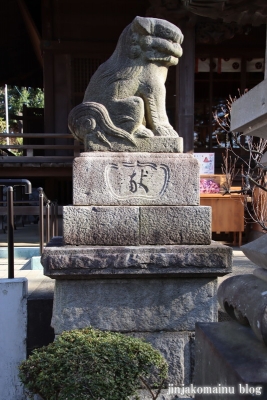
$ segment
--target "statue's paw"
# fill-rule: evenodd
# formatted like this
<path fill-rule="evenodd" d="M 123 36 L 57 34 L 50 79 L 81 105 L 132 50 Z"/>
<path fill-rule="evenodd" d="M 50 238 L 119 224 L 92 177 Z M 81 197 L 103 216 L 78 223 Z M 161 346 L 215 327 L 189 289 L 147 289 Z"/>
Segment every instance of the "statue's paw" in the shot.
<path fill-rule="evenodd" d="M 142 138 L 153 137 L 154 135 L 152 131 L 148 129 L 143 126 L 141 127 L 140 127 L 134 132 L 134 136 L 140 138 Z"/>
<path fill-rule="evenodd" d="M 159 125 L 155 127 L 155 131 L 157 135 L 161 136 L 170 137 L 177 137 L 179 136 L 177 132 L 173 129 L 171 125 L 166 126 L 162 125 Z"/>

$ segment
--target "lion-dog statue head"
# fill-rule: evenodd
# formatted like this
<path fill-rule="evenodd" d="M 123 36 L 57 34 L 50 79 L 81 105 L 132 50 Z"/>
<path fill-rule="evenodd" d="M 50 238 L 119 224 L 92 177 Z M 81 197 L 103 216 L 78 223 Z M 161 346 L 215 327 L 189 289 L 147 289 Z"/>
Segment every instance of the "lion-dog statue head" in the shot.
<path fill-rule="evenodd" d="M 83 102 L 72 110 L 69 116 L 69 127 L 75 138 L 83 141 L 86 135 L 93 135 L 110 147 L 108 136 L 116 136 L 118 140 L 127 140 L 130 146 L 135 145 L 136 139 L 157 136 L 178 136 L 168 121 L 165 104 L 166 94 L 165 83 L 169 66 L 177 65 L 178 59 L 182 54 L 181 44 L 183 40 L 183 36 L 179 28 L 165 20 L 153 18 L 145 18 L 137 16 L 130 25 L 125 28 L 120 37 L 116 48 L 111 57 L 99 67 L 92 77 L 86 90 Z"/>

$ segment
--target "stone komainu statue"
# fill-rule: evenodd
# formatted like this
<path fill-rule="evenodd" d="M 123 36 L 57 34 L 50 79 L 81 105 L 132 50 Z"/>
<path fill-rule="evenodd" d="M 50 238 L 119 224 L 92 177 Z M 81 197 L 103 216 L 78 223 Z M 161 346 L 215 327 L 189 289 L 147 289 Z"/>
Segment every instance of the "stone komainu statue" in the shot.
<path fill-rule="evenodd" d="M 136 139 L 157 136 L 179 136 L 169 123 L 166 112 L 165 103 L 166 94 L 165 83 L 169 66 L 177 65 L 178 59 L 182 54 L 181 44 L 183 40 L 183 36 L 179 28 L 165 20 L 150 18 L 136 17 L 131 24 L 126 27 L 120 37 L 116 49 L 110 58 L 98 68 L 92 77 L 86 90 L 83 102 L 74 108 L 69 114 L 69 127 L 75 138 L 83 142 L 86 135 L 96 135 L 99 140 L 110 146 L 108 138 L 109 135 L 124 139 L 134 144 Z"/>

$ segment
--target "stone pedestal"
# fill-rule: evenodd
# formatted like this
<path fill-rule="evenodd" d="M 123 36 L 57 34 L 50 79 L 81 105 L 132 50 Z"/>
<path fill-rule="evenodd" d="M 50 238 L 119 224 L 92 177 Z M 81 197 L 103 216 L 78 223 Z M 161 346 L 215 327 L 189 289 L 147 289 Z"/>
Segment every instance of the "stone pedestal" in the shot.
<path fill-rule="evenodd" d="M 161 351 L 169 363 L 169 380 L 175 387 L 192 382 L 194 351 L 194 330 L 196 321 L 217 321 L 217 277 L 225 274 L 231 271 L 231 248 L 217 244 L 205 245 L 125 246 L 80 246 L 64 245 L 61 237 L 53 239 L 46 248 L 42 257 L 45 275 L 56 279 L 52 324 L 56 335 L 66 330 L 90 326 L 145 338 Z"/>
<path fill-rule="evenodd" d="M 73 205 L 64 207 L 63 214 L 63 237 L 54 238 L 45 249 L 42 259 L 45 274 L 56 280 L 52 324 L 57 335 L 66 330 L 89 326 L 145 338 L 161 351 L 169 363 L 169 383 L 175 386 L 192 383 L 194 359 L 194 330 L 196 321 L 208 322 L 217 321 L 217 302 L 216 297 L 217 277 L 231 272 L 232 260 L 230 248 L 211 242 L 211 207 L 200 207 L 199 202 L 199 164 L 192 155 L 171 153 L 95 153 L 85 153 L 73 161 Z"/>

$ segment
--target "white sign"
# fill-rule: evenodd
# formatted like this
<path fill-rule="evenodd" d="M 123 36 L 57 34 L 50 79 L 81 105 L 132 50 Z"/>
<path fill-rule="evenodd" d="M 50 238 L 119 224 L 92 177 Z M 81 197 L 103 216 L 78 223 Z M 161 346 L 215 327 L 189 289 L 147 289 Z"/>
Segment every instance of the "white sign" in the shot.
<path fill-rule="evenodd" d="M 214 153 L 194 153 L 194 157 L 199 161 L 200 165 L 200 175 L 203 175 L 208 174 L 206 175 L 214 174 Z"/>

